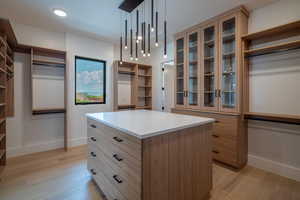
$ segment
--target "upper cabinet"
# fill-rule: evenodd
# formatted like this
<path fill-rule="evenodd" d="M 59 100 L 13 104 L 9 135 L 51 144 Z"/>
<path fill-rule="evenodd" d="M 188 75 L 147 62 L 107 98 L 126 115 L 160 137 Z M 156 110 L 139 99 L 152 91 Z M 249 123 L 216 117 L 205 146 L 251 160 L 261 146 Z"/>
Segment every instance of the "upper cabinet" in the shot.
<path fill-rule="evenodd" d="M 175 102 L 177 107 L 207 111 L 237 113 L 241 113 L 242 77 L 242 70 L 241 36 L 247 33 L 248 19 L 248 13 L 243 7 L 239 7 L 187 30 L 176 35 L 175 40 L 175 60 L 177 72 L 176 75 L 176 93 Z"/>

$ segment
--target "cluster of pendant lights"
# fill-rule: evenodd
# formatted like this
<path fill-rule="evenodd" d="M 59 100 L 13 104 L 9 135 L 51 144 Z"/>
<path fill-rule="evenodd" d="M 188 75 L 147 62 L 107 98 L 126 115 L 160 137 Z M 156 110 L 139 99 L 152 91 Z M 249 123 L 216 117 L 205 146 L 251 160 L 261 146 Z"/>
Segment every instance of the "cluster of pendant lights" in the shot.
<path fill-rule="evenodd" d="M 157 2 L 154 4 L 154 0 L 144 0 L 143 4 L 135 9 L 135 10 L 128 14 L 126 12 L 125 26 L 124 37 L 124 42 L 123 39 L 122 22 L 123 18 L 121 13 L 121 26 L 120 49 L 120 65 L 123 61 L 123 50 L 129 50 L 130 60 L 134 60 L 138 61 L 139 55 L 139 46 L 142 57 L 146 57 L 146 56 L 150 57 L 151 53 L 151 33 L 155 33 L 155 46 L 157 47 L 159 46 L 158 39 L 158 35 L 159 27 L 158 23 L 159 21 L 158 17 L 159 17 Z M 161 1 L 164 1 L 164 58 L 168 57 L 167 56 L 167 32 L 166 9 L 166 0 L 161 0 Z M 145 8 L 147 1 L 151 1 L 150 9 L 147 9 L 149 13 L 148 20 L 148 24 L 146 18 L 146 8 Z M 128 41 L 128 20 L 127 18 L 129 14 L 130 17 L 129 44 Z M 136 18 L 135 30 L 133 28 L 133 24 L 132 17 Z M 154 11 L 154 7 L 156 7 L 155 13 Z M 140 14 L 140 10 L 142 10 L 142 14 Z M 135 31 L 135 35 L 134 35 L 133 31 Z M 124 43 L 124 49 L 123 46 L 123 41 Z M 142 19 L 140 23 L 140 18 Z M 160 1 L 160 0 L 156 0 L 155 1 Z M 132 51 L 135 49 L 135 52 Z"/>

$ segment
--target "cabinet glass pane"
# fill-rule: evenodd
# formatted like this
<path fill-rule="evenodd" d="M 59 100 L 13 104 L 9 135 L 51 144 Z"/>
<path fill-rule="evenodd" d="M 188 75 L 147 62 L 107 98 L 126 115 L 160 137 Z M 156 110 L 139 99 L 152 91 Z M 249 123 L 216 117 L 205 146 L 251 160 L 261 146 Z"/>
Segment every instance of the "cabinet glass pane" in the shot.
<path fill-rule="evenodd" d="M 196 32 L 194 33 L 189 35 L 188 42 L 188 53 L 189 51 L 188 64 L 188 104 L 191 105 L 197 105 L 198 103 L 198 33 Z"/>
<path fill-rule="evenodd" d="M 236 106 L 236 55 L 235 48 L 236 38 L 235 34 L 236 24 L 235 18 L 233 18 L 224 22 L 223 21 L 222 28 L 222 89 L 221 94 L 222 98 L 221 99 L 223 108 L 235 108 Z"/>
<path fill-rule="evenodd" d="M 176 82 L 177 86 L 176 97 L 176 103 L 179 105 L 183 105 L 184 103 L 184 38 L 183 38 L 176 40 L 176 78 L 177 78 Z"/>
<path fill-rule="evenodd" d="M 216 76 L 215 71 L 215 42 L 215 27 L 213 26 L 208 28 L 204 29 L 204 106 L 207 107 L 214 107 L 216 106 L 215 95 L 215 80 Z"/>

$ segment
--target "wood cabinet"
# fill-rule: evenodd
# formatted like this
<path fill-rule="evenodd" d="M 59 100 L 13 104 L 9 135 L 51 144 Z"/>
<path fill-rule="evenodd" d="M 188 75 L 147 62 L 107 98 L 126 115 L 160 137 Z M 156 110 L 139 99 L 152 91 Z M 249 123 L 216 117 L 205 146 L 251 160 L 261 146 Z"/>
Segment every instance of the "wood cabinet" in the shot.
<path fill-rule="evenodd" d="M 220 123 L 216 123 L 213 147 L 213 157 L 217 160 L 226 163 L 235 167 L 242 167 L 246 162 L 245 155 L 247 146 L 245 142 L 247 131 L 243 128 L 244 124 L 242 116 L 243 75 L 242 60 L 242 47 L 241 36 L 247 33 L 248 19 L 248 12 L 244 7 L 240 6 L 218 16 L 208 20 L 175 35 L 175 52 L 176 80 L 175 107 L 174 112 L 187 111 L 198 111 L 197 115 L 212 117 L 216 118 Z M 226 138 L 228 134 L 236 135 L 236 137 Z M 190 112 L 185 112 L 185 114 L 190 114 Z"/>
<path fill-rule="evenodd" d="M 93 178 L 108 200 L 201 200 L 206 198 L 212 188 L 212 161 L 210 152 L 212 140 L 211 136 L 212 128 L 211 123 L 175 131 L 142 139 L 130 135 L 125 132 L 110 127 L 93 119 L 88 118 L 88 168 Z"/>

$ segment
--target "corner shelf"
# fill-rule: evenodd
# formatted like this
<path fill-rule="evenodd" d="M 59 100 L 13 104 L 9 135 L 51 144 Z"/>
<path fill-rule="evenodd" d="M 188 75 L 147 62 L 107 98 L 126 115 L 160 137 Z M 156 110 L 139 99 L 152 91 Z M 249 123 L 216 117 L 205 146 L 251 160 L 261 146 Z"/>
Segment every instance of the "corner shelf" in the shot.
<path fill-rule="evenodd" d="M 35 65 L 41 65 L 51 67 L 59 67 L 64 68 L 66 64 L 64 63 L 66 62 L 56 62 L 52 61 L 40 60 L 32 60 L 32 64 Z"/>
<path fill-rule="evenodd" d="M 245 119 L 258 120 L 266 121 L 277 122 L 285 123 L 294 124 L 300 125 L 300 116 L 295 115 L 277 114 L 263 113 L 251 112 L 247 112 L 243 114 Z"/>
<path fill-rule="evenodd" d="M 244 55 L 247 57 L 248 56 L 252 57 L 251 56 L 265 55 L 264 54 L 274 53 L 274 51 L 285 51 L 290 49 L 299 48 L 300 48 L 300 40 L 295 40 L 297 41 L 288 42 L 275 45 L 272 45 L 260 48 L 253 49 L 247 50 L 244 51 Z"/>
<path fill-rule="evenodd" d="M 46 109 L 36 109 L 32 111 L 32 114 L 35 115 L 50 114 L 65 113 L 66 111 L 66 109 L 64 108 L 56 108 L 50 109 L 52 108 L 48 108 Z"/>

